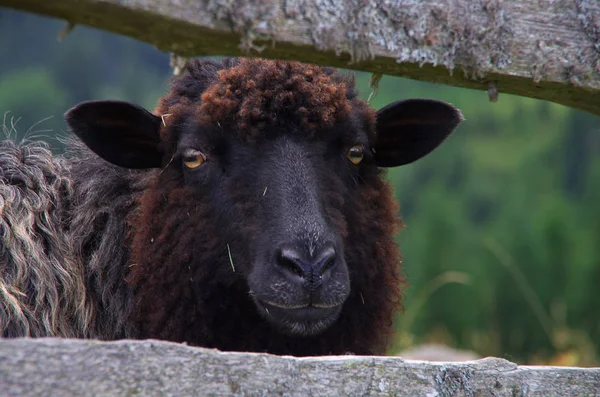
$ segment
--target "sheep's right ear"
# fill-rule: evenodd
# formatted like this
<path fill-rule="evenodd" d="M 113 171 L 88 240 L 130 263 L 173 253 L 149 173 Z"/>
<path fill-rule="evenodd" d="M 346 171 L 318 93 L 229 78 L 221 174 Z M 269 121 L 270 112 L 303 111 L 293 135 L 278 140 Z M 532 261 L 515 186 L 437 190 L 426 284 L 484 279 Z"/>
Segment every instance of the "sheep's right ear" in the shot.
<path fill-rule="evenodd" d="M 118 166 L 135 169 L 146 168 L 156 168 L 161 166 L 162 155 L 159 149 L 160 137 L 159 133 L 161 118 L 152 114 L 138 105 L 120 101 L 87 101 L 79 104 L 68 111 L 65 115 L 65 120 L 72 132 L 76 135 L 93 151 L 105 160 Z"/>

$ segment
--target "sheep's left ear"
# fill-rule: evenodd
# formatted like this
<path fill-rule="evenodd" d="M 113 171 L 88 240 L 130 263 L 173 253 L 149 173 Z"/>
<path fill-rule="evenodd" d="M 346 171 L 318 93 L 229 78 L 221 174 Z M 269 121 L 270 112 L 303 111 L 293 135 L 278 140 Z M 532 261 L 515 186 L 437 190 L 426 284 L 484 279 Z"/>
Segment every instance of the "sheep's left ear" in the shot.
<path fill-rule="evenodd" d="M 161 118 L 152 114 L 138 105 L 120 101 L 88 101 L 79 104 L 65 113 L 65 120 L 72 132 L 80 138 L 89 148 L 106 161 L 122 167 L 135 169 L 160 167 L 162 158 L 159 148 L 160 140 L 160 128 Z"/>
<path fill-rule="evenodd" d="M 376 162 L 379 167 L 393 167 L 408 164 L 428 154 L 444 141 L 447 136 L 454 130 L 463 119 L 461 112 L 451 105 L 441 101 L 426 99 L 409 99 L 389 104 L 377 112 L 377 141 L 373 147 Z"/>

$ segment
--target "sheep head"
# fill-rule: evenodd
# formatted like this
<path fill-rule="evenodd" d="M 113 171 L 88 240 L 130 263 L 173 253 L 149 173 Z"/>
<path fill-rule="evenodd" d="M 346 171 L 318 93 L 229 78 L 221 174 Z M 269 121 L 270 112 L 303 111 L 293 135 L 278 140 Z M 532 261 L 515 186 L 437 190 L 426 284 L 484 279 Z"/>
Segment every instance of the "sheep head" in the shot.
<path fill-rule="evenodd" d="M 141 200 L 139 216 L 132 222 L 132 267 L 130 280 L 136 295 L 138 316 L 146 335 L 221 347 L 216 336 L 205 330 L 208 319 L 222 308 L 221 316 L 237 316 L 241 328 L 260 319 L 282 335 L 309 338 L 364 320 L 366 327 L 388 327 L 393 311 L 400 299 L 399 255 L 392 240 L 399 220 L 389 187 L 383 177 L 382 168 L 407 164 L 423 157 L 440 144 L 463 119 L 459 111 L 447 103 L 425 99 L 411 99 L 393 103 L 376 112 L 356 96 L 352 79 L 332 69 L 292 62 L 256 60 L 237 60 L 222 64 L 200 61 L 192 64 L 183 80 L 176 81 L 153 114 L 136 105 L 117 101 L 94 101 L 81 103 L 67 113 L 66 119 L 73 132 L 100 157 L 120 167 L 152 169 L 154 182 Z"/>

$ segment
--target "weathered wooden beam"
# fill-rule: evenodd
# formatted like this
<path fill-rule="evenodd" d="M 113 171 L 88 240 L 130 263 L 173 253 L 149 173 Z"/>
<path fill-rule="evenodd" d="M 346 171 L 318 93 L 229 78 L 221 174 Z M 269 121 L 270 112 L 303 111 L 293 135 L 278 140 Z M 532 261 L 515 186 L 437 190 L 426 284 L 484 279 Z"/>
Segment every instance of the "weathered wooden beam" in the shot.
<path fill-rule="evenodd" d="M 383 357 L 349 356 L 306 358 L 283 357 L 264 354 L 228 353 L 167 342 L 143 341 L 100 342 L 94 341 L 56 339 L 0 339 L 0 395 L 5 396 L 190 396 L 380 396 L 545 396 L 597 396 L 600 391 L 600 368 L 579 368 L 520 366 L 501 359 L 492 358 L 460 363 L 434 363 L 404 360 L 397 357 Z"/>
<path fill-rule="evenodd" d="M 162 50 L 185 56 L 220 55 L 246 55 L 295 60 L 406 77 L 450 85 L 487 90 L 493 101 L 497 91 L 552 101 L 600 115 L 600 3 L 596 0 L 382 0 L 376 1 L 354 0 L 38 0 L 0 0 L 0 5 L 64 19 L 72 24 L 83 24 L 118 33 L 151 43 Z"/>

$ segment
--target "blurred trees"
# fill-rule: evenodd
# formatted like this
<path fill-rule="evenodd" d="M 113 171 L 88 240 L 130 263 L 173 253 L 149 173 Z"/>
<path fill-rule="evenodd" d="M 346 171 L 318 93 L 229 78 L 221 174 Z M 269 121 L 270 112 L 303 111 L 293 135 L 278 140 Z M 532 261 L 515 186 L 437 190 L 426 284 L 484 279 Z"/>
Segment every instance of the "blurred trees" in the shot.
<path fill-rule="evenodd" d="M 41 122 L 30 131 L 53 130 L 53 135 L 63 133 L 66 127 L 61 117 L 68 108 L 81 101 L 100 98 L 127 99 L 152 108 L 156 100 L 164 91 L 169 74 L 168 56 L 157 51 L 152 46 L 119 36 L 77 26 L 60 44 L 57 39 L 58 34 L 65 24 L 64 22 L 0 8 L 0 112 L 10 121 L 11 117 L 18 119 L 17 128 L 22 134 L 35 124 Z"/>
<path fill-rule="evenodd" d="M 395 100 L 411 97 L 430 97 L 449 101 L 462 109 L 467 120 L 441 148 L 419 162 L 388 172 L 396 190 L 407 227 L 398 236 L 404 255 L 404 268 L 411 285 L 406 292 L 405 312 L 397 321 L 398 336 L 390 352 L 422 341 L 437 341 L 516 361 L 579 365 L 599 364 L 600 336 L 600 210 L 600 118 L 549 103 L 501 94 L 498 103 L 489 103 L 485 93 L 384 76 L 372 105 L 377 108 Z M 66 133 L 61 114 L 77 102 L 90 99 L 122 99 L 136 102 L 150 109 L 164 91 L 170 74 L 167 55 L 133 40 L 78 26 L 61 44 L 56 39 L 63 22 L 0 9 L 0 110 L 8 127 L 12 119 L 19 134 L 46 135 L 58 150 L 60 145 L 50 137 Z M 358 84 L 364 99 L 370 94 L 368 74 L 358 74 Z"/>

